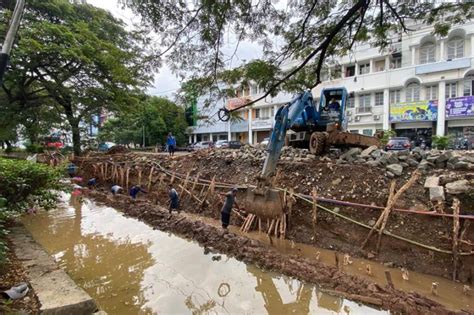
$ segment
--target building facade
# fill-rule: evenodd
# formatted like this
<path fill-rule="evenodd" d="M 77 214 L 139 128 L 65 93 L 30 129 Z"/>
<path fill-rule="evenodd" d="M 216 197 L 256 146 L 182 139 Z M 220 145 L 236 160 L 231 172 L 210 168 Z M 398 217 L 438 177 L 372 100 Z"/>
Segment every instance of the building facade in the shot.
<path fill-rule="evenodd" d="M 400 136 L 407 136 L 416 142 L 421 139 L 430 140 L 432 135 L 474 138 L 474 72 L 473 68 L 474 54 L 474 21 L 460 26 L 453 27 L 447 36 L 442 38 L 433 36 L 431 27 L 420 25 L 412 25 L 413 32 L 400 35 L 390 49 L 383 53 L 367 44 L 360 46 L 350 55 L 339 59 L 336 66 L 330 67 L 325 75 L 326 80 L 312 91 L 316 97 L 324 87 L 345 86 L 351 93 L 347 114 L 350 131 L 370 135 L 381 129 L 385 130 L 392 129 Z"/>
<path fill-rule="evenodd" d="M 393 40 L 394 44 L 384 52 L 367 44 L 360 45 L 352 51 L 350 55 L 338 59 L 323 74 L 323 82 L 311 91 L 317 99 L 323 88 L 334 87 L 345 87 L 351 95 L 348 101 L 346 116 L 348 120 L 348 131 L 372 135 L 378 130 L 395 130 L 398 136 L 408 136 L 415 142 L 423 140 L 430 142 L 432 135 L 462 137 L 474 140 L 474 22 L 469 22 L 461 26 L 453 27 L 447 36 L 441 38 L 432 35 L 433 28 L 422 25 L 411 25 L 412 32 L 402 34 Z M 293 95 L 281 93 L 275 97 L 270 97 L 240 111 L 241 121 L 224 123 L 220 122 L 210 123 L 206 128 L 200 120 L 190 131 L 190 142 L 223 139 L 239 140 L 244 143 L 257 143 L 269 136 L 274 120 L 274 115 L 278 107 L 290 101 Z M 236 91 L 237 98 L 220 101 L 207 109 L 210 114 L 223 106 L 233 108 L 259 97 L 263 92 L 255 84 Z"/>

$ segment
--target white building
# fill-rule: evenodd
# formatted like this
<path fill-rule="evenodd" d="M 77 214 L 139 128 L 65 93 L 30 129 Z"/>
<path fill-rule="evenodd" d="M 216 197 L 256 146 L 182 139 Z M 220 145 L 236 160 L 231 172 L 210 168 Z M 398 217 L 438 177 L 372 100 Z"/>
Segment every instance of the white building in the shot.
<path fill-rule="evenodd" d="M 422 25 L 410 25 L 414 32 L 400 34 L 388 52 L 382 52 L 368 44 L 360 45 L 349 55 L 337 60 L 337 66 L 331 66 L 325 75 L 324 82 L 312 90 L 314 97 L 318 98 L 323 88 L 341 86 L 345 87 L 353 95 L 349 100 L 347 114 L 350 131 L 372 135 L 377 130 L 394 129 L 399 136 L 408 136 L 415 140 L 422 138 L 429 140 L 432 135 L 450 135 L 474 138 L 474 21 L 460 26 L 454 26 L 446 37 L 436 37 L 432 35 L 433 28 Z M 231 124 L 217 123 L 208 130 L 198 125 L 193 131 L 194 135 L 201 135 L 201 140 L 209 140 L 209 134 L 220 134 L 222 138 L 239 139 L 243 142 L 257 143 L 268 137 L 273 123 L 273 117 L 278 106 L 291 100 L 291 95 L 282 93 L 275 98 L 270 97 L 241 112 L 243 121 L 235 125 Z M 224 105 L 230 106 L 257 98 L 261 93 L 256 85 L 237 93 L 239 98 L 216 104 L 216 110 Z"/>

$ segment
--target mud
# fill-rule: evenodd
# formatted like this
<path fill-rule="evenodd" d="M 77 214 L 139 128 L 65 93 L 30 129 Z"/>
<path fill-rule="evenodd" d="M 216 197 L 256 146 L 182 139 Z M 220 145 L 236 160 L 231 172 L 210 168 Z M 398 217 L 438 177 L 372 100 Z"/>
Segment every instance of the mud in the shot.
<path fill-rule="evenodd" d="M 382 238 L 380 253 L 375 253 L 375 237 L 368 243 L 365 249 L 361 251 L 360 246 L 367 235 L 368 230 L 323 211 L 318 211 L 318 224 L 314 231 L 311 219 L 311 208 L 309 204 L 298 201 L 292 211 L 286 238 L 301 243 L 348 253 L 355 257 L 364 257 L 395 266 L 451 279 L 453 271 L 453 255 L 428 250 L 403 241 L 386 236 Z M 294 188 L 296 192 L 307 194 L 315 187 L 320 197 L 384 206 L 388 195 L 388 186 L 390 181 L 379 168 L 362 165 L 338 165 L 334 161 L 318 160 L 307 163 L 281 162 L 278 166 L 277 186 L 284 188 Z M 100 155 L 77 161 L 85 178 L 94 176 L 93 163 L 108 161 L 130 166 L 130 184 L 147 183 L 151 166 L 158 163 L 169 171 L 192 176 L 210 181 L 214 176 L 217 182 L 255 184 L 255 176 L 261 171 L 261 163 L 247 160 L 229 160 L 211 156 L 205 152 L 199 152 L 189 155 L 170 159 L 166 157 L 147 157 L 134 154 L 122 155 Z M 419 243 L 445 250 L 452 251 L 452 219 L 395 212 L 390 215 L 386 229 L 387 231 Z M 433 206 L 423 186 L 426 177 L 446 171 L 433 169 L 422 176 L 399 200 L 395 207 L 420 210 L 432 210 Z M 221 200 L 214 195 L 209 198 L 209 205 L 202 206 L 184 193 L 182 205 L 183 211 L 218 219 L 220 215 Z M 381 212 L 378 210 L 337 206 L 336 211 L 357 221 L 369 225 L 376 221 Z M 460 257 L 458 268 L 458 280 L 472 285 L 474 278 L 474 255 Z M 152 180 L 150 193 L 144 198 L 155 199 L 162 204 L 167 204 L 167 196 L 163 186 L 159 187 L 158 183 L 161 174 L 156 167 Z M 472 223 L 460 248 L 461 251 L 468 252 L 473 250 L 474 230 Z M 396 180 L 398 188 L 406 182 L 414 169 L 413 167 Z M 461 197 L 461 211 L 470 215 L 470 201 Z M 100 178 L 99 181 L 104 189 L 108 189 L 112 182 Z M 231 218 L 231 224 L 240 225 L 243 221 L 235 215 Z M 460 176 L 467 176 L 465 171 L 449 171 Z M 175 179 L 175 186 L 182 185 L 184 181 Z M 196 186 L 194 193 L 198 196 L 201 186 Z M 450 212 L 448 199 L 445 211 Z M 138 177 L 139 168 L 142 172 L 142 179 Z M 322 204 L 327 207 L 334 209 L 334 205 Z M 165 184 L 171 179 L 166 177 Z"/>
<path fill-rule="evenodd" d="M 450 311 L 440 304 L 416 293 L 407 293 L 388 287 L 383 287 L 365 279 L 349 275 L 337 268 L 323 263 L 294 255 L 286 255 L 269 248 L 262 243 L 221 229 L 213 226 L 178 215 L 171 215 L 163 208 L 152 205 L 148 202 L 143 200 L 132 201 L 124 196 L 118 196 L 114 199 L 108 194 L 98 191 L 90 191 L 88 196 L 121 210 L 127 215 L 137 218 L 162 231 L 169 231 L 187 238 L 194 240 L 212 252 L 222 253 L 235 258 L 246 263 L 252 263 L 263 269 L 274 271 L 312 283 L 316 283 L 334 293 L 339 293 L 351 299 L 370 304 L 374 304 L 391 311 L 407 314 L 455 314 L 456 312 Z M 474 314 L 472 311 L 460 311 L 459 314 Z"/>

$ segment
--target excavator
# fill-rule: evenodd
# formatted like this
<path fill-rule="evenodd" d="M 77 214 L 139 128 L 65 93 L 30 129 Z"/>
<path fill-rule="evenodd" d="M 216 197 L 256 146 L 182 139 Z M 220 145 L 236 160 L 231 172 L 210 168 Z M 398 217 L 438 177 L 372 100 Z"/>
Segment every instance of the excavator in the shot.
<path fill-rule="evenodd" d="M 312 154 L 318 155 L 322 153 L 330 146 L 342 147 L 347 146 L 354 146 L 364 148 L 374 145 L 380 147 L 380 141 L 378 137 L 356 134 L 347 132 L 347 121 L 345 117 L 345 111 L 349 92 L 344 87 L 322 89 L 318 105 L 313 99 L 311 91 L 305 91 L 299 94 L 291 101 L 277 111 L 274 125 L 267 148 L 267 154 L 261 174 L 257 177 L 257 188 L 248 188 L 244 202 L 248 211 L 262 218 L 276 218 L 284 213 L 284 205 L 282 192 L 272 188 L 272 179 L 275 175 L 276 167 L 284 144 L 301 147 L 307 147 Z"/>

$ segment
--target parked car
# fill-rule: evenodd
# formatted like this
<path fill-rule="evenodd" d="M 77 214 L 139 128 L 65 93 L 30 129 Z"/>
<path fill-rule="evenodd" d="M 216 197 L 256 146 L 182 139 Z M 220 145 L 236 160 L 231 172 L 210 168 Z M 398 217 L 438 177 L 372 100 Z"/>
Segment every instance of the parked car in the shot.
<path fill-rule="evenodd" d="M 242 144 L 238 141 L 228 141 L 228 148 L 233 149 L 240 149 L 241 146 L 242 148 Z"/>
<path fill-rule="evenodd" d="M 390 139 L 385 147 L 386 151 L 399 150 L 410 150 L 412 147 L 412 145 L 409 138 L 405 137 L 395 137 Z"/>
<path fill-rule="evenodd" d="M 207 149 L 210 148 L 214 147 L 214 143 L 210 141 L 200 141 L 202 142 L 198 142 L 194 145 L 193 146 L 193 150 Z"/>
<path fill-rule="evenodd" d="M 215 144 L 215 148 L 228 148 L 229 146 L 229 141 L 225 140 L 217 140 Z"/>
<path fill-rule="evenodd" d="M 109 142 L 103 142 L 98 145 L 98 151 L 102 152 L 106 152 L 107 151 L 112 147 L 116 145 L 115 143 Z"/>

